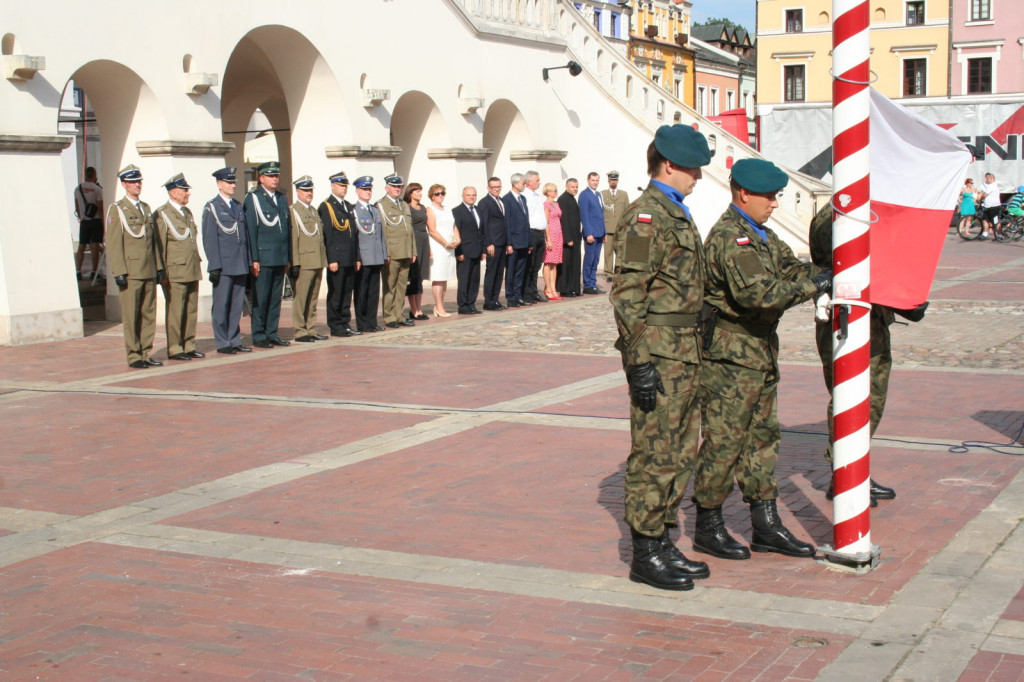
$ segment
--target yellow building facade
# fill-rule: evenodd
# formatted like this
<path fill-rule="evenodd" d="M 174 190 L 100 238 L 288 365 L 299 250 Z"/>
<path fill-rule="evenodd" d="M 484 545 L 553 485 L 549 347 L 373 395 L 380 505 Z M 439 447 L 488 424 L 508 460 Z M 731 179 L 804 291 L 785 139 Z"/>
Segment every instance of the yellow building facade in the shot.
<path fill-rule="evenodd" d="M 759 105 L 831 102 L 832 96 L 832 0 L 806 0 L 802 3 L 789 0 L 759 0 L 757 4 L 757 96 Z M 945 0 L 873 0 L 870 4 L 870 65 L 876 79 L 874 87 L 891 99 L 946 96 L 948 89 L 949 39 L 949 3 Z"/>
<path fill-rule="evenodd" d="M 634 10 L 628 48 L 630 61 L 647 74 L 648 78 L 691 108 L 695 106 L 695 52 L 688 46 L 690 30 L 690 2 L 677 0 L 633 0 L 630 4 Z"/>

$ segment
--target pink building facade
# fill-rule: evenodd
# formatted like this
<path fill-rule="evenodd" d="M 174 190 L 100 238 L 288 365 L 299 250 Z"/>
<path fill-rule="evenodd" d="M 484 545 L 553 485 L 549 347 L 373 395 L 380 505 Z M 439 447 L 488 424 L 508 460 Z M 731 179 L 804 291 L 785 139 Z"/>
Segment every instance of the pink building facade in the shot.
<path fill-rule="evenodd" d="M 1024 5 L 1018 0 L 953 0 L 951 92 L 953 96 L 983 97 L 989 95 L 1019 94 L 1024 92 Z"/>

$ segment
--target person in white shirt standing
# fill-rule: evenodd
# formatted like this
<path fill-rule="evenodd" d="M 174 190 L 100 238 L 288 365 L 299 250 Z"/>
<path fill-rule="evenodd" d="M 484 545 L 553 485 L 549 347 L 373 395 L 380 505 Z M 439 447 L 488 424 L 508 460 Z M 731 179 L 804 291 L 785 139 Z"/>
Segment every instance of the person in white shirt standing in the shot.
<path fill-rule="evenodd" d="M 996 223 L 1001 205 L 1000 193 L 999 186 L 992 173 L 986 173 L 984 177 L 985 181 L 980 188 L 982 199 L 982 218 L 984 229 L 982 238 L 992 237 L 993 227 Z"/>
<path fill-rule="evenodd" d="M 530 302 L 545 302 L 549 299 L 538 290 L 537 283 L 546 252 L 546 237 L 547 221 L 543 205 L 545 199 L 538 190 L 541 183 L 539 173 L 535 171 L 529 171 L 525 174 L 526 182 L 523 194 L 527 202 L 530 233 L 530 252 L 522 292 L 524 300 Z"/>
<path fill-rule="evenodd" d="M 77 278 L 81 280 L 85 249 L 89 247 L 92 259 L 92 273 L 98 277 L 104 276 L 98 272 L 100 255 L 103 251 L 104 231 L 103 216 L 103 195 L 102 188 L 97 182 L 97 173 L 95 168 L 90 166 L 85 169 L 84 181 L 76 187 L 74 194 L 76 212 L 80 225 L 78 247 L 75 258 Z"/>

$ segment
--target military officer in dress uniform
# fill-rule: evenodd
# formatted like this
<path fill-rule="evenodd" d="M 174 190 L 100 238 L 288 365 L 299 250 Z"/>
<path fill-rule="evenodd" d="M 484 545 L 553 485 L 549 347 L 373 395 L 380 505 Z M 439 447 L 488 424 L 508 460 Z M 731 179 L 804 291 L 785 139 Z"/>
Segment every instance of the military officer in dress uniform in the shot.
<path fill-rule="evenodd" d="M 384 280 L 383 315 L 386 327 L 396 328 L 400 326 L 415 326 L 413 320 L 403 318 L 404 299 L 410 268 L 416 257 L 415 239 L 409 205 L 401 199 L 404 179 L 394 173 L 385 177 L 386 195 L 377 202 L 384 225 L 384 235 L 387 245 L 388 259 L 384 267 Z"/>
<path fill-rule="evenodd" d="M 155 286 L 164 276 L 162 255 L 158 249 L 156 235 L 151 223 L 151 208 L 139 199 L 142 183 L 141 169 L 131 164 L 117 172 L 126 196 L 111 205 L 107 210 L 106 229 L 108 268 L 119 290 L 124 337 L 129 367 L 144 368 L 161 366 L 162 362 L 149 358 L 155 334 L 156 318 Z"/>
<path fill-rule="evenodd" d="M 708 272 L 705 288 L 705 303 L 717 312 L 712 334 L 705 340 L 701 387 L 703 437 L 694 478 L 694 499 L 698 507 L 694 548 L 724 559 L 748 559 L 751 553 L 725 530 L 721 508 L 736 480 L 751 511 L 752 531 L 751 549 L 760 552 L 774 552 L 796 557 L 814 557 L 815 546 L 797 539 L 782 523 L 777 510 L 778 487 L 775 472 L 781 438 L 776 406 L 779 375 L 777 326 L 785 310 L 829 289 L 832 273 L 798 260 L 791 250 L 765 223 L 778 205 L 777 194 L 788 182 L 787 174 L 768 160 L 749 158 L 735 162 L 730 183 L 732 203 L 710 231 L 705 241 Z"/>
<path fill-rule="evenodd" d="M 252 274 L 254 278 L 251 327 L 253 342 L 257 347 L 288 346 L 290 342 L 280 339 L 278 329 L 285 271 L 291 260 L 291 224 L 286 196 L 278 190 L 280 168 L 278 162 L 265 162 L 257 167 L 259 186 L 246 196 L 243 205 L 245 223 L 252 261 Z"/>
<path fill-rule="evenodd" d="M 600 192 L 604 214 L 606 232 L 603 255 L 603 268 L 606 279 L 610 281 L 614 275 L 615 252 L 615 230 L 630 201 L 626 192 L 618 189 L 619 179 L 619 172 L 614 170 L 607 173 L 608 189 Z"/>
<path fill-rule="evenodd" d="M 698 401 L 701 373 L 701 357 L 697 325 L 703 302 L 705 261 L 699 232 L 684 201 L 702 175 L 701 168 L 710 162 L 711 154 L 705 137 L 688 125 L 661 125 L 647 151 L 649 186 L 627 209 L 618 227 L 617 266 L 610 297 L 619 333 L 616 348 L 620 351 L 630 390 L 631 450 L 625 466 L 625 521 L 630 528 L 634 547 L 629 579 L 667 590 L 692 590 L 694 580 L 710 576 L 707 563 L 688 560 L 671 541 L 668 527 L 677 524 L 676 512 L 694 466 L 700 426 Z"/>
<path fill-rule="evenodd" d="M 201 278 L 201 259 L 198 246 L 198 229 L 188 205 L 191 187 L 180 172 L 164 183 L 169 196 L 168 202 L 157 209 L 153 216 L 158 236 L 158 246 L 161 251 L 165 265 L 165 277 L 161 283 L 164 289 L 166 305 L 166 327 L 169 359 L 187 361 L 195 358 L 204 358 L 205 354 L 196 350 L 195 339 L 198 310 L 198 283 Z"/>
<path fill-rule="evenodd" d="M 319 214 L 323 226 L 328 265 L 327 280 L 328 287 L 327 302 L 327 322 L 332 336 L 347 337 L 362 333 L 350 327 L 352 299 L 355 288 L 355 278 L 361 266 L 358 238 L 359 230 L 355 228 L 351 205 L 344 198 L 347 193 L 349 180 L 343 171 L 331 176 L 331 195 L 319 205 Z"/>
<path fill-rule="evenodd" d="M 359 256 L 361 267 L 356 276 L 355 291 L 355 301 L 357 330 L 361 332 L 377 332 L 386 330 L 377 322 L 377 308 L 379 303 L 381 283 L 381 271 L 388 258 L 388 249 L 383 230 L 383 222 L 380 211 L 376 206 L 369 203 L 372 193 L 373 178 L 369 176 L 361 176 L 354 181 L 357 199 L 352 212 L 358 234 Z"/>
<path fill-rule="evenodd" d="M 295 341 L 304 343 L 327 339 L 327 336 L 319 334 L 316 329 L 316 313 L 323 274 L 323 269 L 327 266 L 323 227 L 317 210 L 312 207 L 314 184 L 311 176 L 305 175 L 295 181 L 296 200 L 292 205 L 292 238 L 291 247 L 292 257 L 291 276 L 294 282 L 293 317 Z"/>
<path fill-rule="evenodd" d="M 236 167 L 225 167 L 213 173 L 219 194 L 205 205 L 201 221 L 204 249 L 208 264 L 208 277 L 213 286 L 212 323 L 217 352 L 224 354 L 235 354 L 239 352 L 250 352 L 252 348 L 242 345 L 240 326 L 246 283 L 252 264 L 241 204 L 233 198 L 236 182 Z"/>

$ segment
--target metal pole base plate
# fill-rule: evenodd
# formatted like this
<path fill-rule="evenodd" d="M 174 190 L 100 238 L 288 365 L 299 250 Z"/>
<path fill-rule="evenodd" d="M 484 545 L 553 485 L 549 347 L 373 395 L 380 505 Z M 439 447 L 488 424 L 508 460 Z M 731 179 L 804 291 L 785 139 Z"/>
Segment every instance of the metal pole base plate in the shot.
<path fill-rule="evenodd" d="M 859 575 L 868 573 L 878 566 L 881 555 L 881 548 L 877 545 L 871 544 L 869 552 L 851 554 L 838 552 L 827 543 L 818 547 L 822 557 L 815 560 L 819 563 L 830 569 Z"/>

